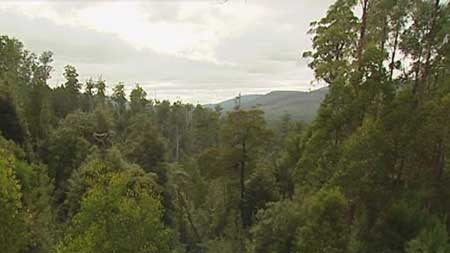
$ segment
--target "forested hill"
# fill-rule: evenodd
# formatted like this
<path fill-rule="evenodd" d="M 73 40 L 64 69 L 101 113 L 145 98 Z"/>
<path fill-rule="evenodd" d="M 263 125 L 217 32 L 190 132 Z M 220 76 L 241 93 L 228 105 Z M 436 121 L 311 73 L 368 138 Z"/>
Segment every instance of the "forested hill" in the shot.
<path fill-rule="evenodd" d="M 0 253 L 346 253 L 450 253 L 450 1 L 428 0 L 338 0 L 331 5 L 323 18 L 311 23 L 312 49 L 303 54 L 317 79 L 330 87 L 313 120 L 306 124 L 285 116 L 277 127 L 269 127 L 262 111 L 252 107 L 259 104 L 277 114 L 277 107 L 300 101 L 296 95 L 276 92 L 244 101 L 241 107 L 227 112 L 179 102 L 150 100 L 142 86 L 136 85 L 128 94 L 123 83 L 111 84 L 102 79 L 91 79 L 81 82 L 76 66 L 68 65 L 63 70 L 64 81 L 57 88 L 48 85 L 53 69 L 53 54 L 48 51 L 37 55 L 28 50 L 20 40 L 0 35 Z M 324 89 L 304 96 L 322 97 Z M 112 88 L 111 95 L 105 94 L 108 86 Z M 298 103 L 293 110 L 302 110 Z"/>
<path fill-rule="evenodd" d="M 279 121 L 283 115 L 288 114 L 294 120 L 305 121 L 307 122 L 312 120 L 317 113 L 318 109 L 328 90 L 328 88 L 321 88 L 309 92 L 293 91 L 275 91 L 262 95 L 242 95 L 240 98 L 240 105 L 242 109 L 259 109 L 264 111 L 267 121 Z M 237 104 L 237 98 L 232 98 L 216 104 L 209 104 L 204 106 L 208 108 L 214 108 L 215 106 L 219 106 L 226 112 L 233 111 Z"/>

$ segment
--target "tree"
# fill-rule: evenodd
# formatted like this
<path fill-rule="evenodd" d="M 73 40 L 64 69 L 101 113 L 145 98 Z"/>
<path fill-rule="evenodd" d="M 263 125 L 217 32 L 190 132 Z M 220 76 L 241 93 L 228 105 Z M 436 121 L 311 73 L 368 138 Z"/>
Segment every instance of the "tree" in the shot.
<path fill-rule="evenodd" d="M 27 223 L 28 214 L 26 212 L 21 201 L 22 196 L 19 183 L 14 174 L 14 157 L 7 153 L 4 147 L 0 147 L 0 225 L 0 243 L 2 246 L 2 250 L 6 253 L 17 253 L 22 251 L 28 243 L 29 237 Z"/>
<path fill-rule="evenodd" d="M 347 218 L 346 222 L 352 236 L 345 246 L 335 247 L 337 251 L 351 251 L 356 243 L 358 252 L 404 252 L 405 244 L 422 225 L 415 210 L 426 210 L 425 219 L 450 211 L 449 206 L 441 203 L 450 195 L 442 186 L 447 183 L 446 161 L 448 128 L 439 127 L 448 124 L 447 98 L 448 94 L 448 72 L 442 71 L 449 64 L 438 56 L 448 53 L 448 39 L 442 37 L 448 28 L 449 6 L 438 1 L 404 1 L 375 0 L 367 1 L 338 1 L 331 6 L 325 18 L 313 24 L 313 51 L 304 55 L 313 57 L 310 65 L 314 70 L 317 78 L 330 84 L 330 91 L 321 106 L 317 117 L 305 133 L 299 148 L 300 153 L 296 171 L 297 179 L 296 189 L 308 198 L 315 192 L 338 186 L 348 205 L 345 209 Z M 361 18 L 356 18 L 354 6 L 360 7 Z M 396 203 L 407 202 L 407 207 L 397 207 Z M 344 50 L 334 50 L 334 45 L 338 49 L 340 44 Z M 313 247 L 305 251 L 314 252 Z M 406 60 L 398 61 L 399 56 Z"/>
<path fill-rule="evenodd" d="M 168 138 L 169 140 L 169 146 L 173 149 L 170 149 L 174 161 L 180 161 L 181 156 L 187 149 L 189 142 L 189 137 L 187 133 L 189 129 L 190 123 L 190 118 L 191 108 L 187 105 L 183 105 L 180 101 L 176 101 L 178 102 L 173 103 L 171 107 L 169 119 L 169 128 L 170 130 Z"/>
<path fill-rule="evenodd" d="M 15 171 L 17 178 L 20 182 L 21 188 L 23 207 L 26 208 L 28 215 L 27 224 L 29 236 L 29 241 L 25 248 L 27 249 L 21 252 L 48 252 L 52 250 L 54 246 L 56 225 L 54 222 L 54 212 L 52 209 L 53 199 L 52 201 L 53 185 L 49 176 L 48 175 L 46 166 L 41 164 L 29 164 L 21 160 L 16 160 Z"/>
<path fill-rule="evenodd" d="M 264 209 L 261 209 L 257 214 L 255 224 L 250 228 L 251 240 L 249 247 L 251 252 L 265 253 L 280 252 L 290 253 L 295 252 L 296 232 L 299 227 L 303 224 L 303 219 L 305 219 L 302 207 L 298 204 L 299 201 L 286 199 L 277 202 L 271 203 Z"/>
<path fill-rule="evenodd" d="M 157 172 L 158 167 L 165 158 L 165 146 L 157 128 L 153 124 L 151 119 L 146 113 L 136 115 L 131 119 L 127 128 L 127 134 L 124 149 L 125 156 L 133 162 L 138 163 L 145 171 Z"/>
<path fill-rule="evenodd" d="M 75 95 L 80 93 L 82 86 L 78 79 L 79 74 L 78 74 L 76 69 L 74 66 L 70 65 L 66 65 L 64 68 L 64 72 L 63 74 L 66 80 L 64 86 L 68 91 L 70 94 Z"/>
<path fill-rule="evenodd" d="M 80 210 L 72 219 L 63 241 L 58 246 L 58 252 L 81 252 L 85 253 L 94 252 L 98 253 L 107 252 L 170 252 L 170 234 L 161 222 L 162 211 L 159 201 L 154 196 L 147 182 L 136 179 L 126 172 L 100 176 L 100 183 L 94 186 L 86 195 L 82 201 Z"/>
<path fill-rule="evenodd" d="M 346 222 L 346 217 L 348 205 L 347 201 L 341 192 L 337 189 L 333 189 L 329 190 L 323 190 L 317 193 L 311 200 L 307 207 L 305 224 L 298 229 L 297 233 L 296 252 L 330 252 L 334 253 L 343 252 L 348 252 L 347 250 L 349 237 L 349 228 Z"/>
<path fill-rule="evenodd" d="M 400 43 L 400 47 L 402 51 L 413 63 L 411 71 L 413 82 L 413 92 L 417 100 L 418 105 L 424 102 L 427 90 L 435 81 L 431 76 L 430 77 L 433 63 L 436 59 L 436 53 L 443 44 L 448 44 L 448 41 L 438 35 L 443 28 L 448 24 L 448 12 L 441 5 L 441 1 L 437 0 L 433 1 L 413 1 L 410 11 L 412 25 L 406 28 L 404 35 Z"/>
<path fill-rule="evenodd" d="M 255 172 L 250 175 L 245 184 L 245 188 L 246 190 L 244 204 L 245 202 L 245 207 L 246 217 L 250 218 L 250 223 L 253 224 L 255 220 L 254 218 L 258 211 L 265 208 L 267 203 L 274 202 L 279 200 L 279 193 L 275 178 L 272 172 L 267 168 L 258 168 Z"/>
<path fill-rule="evenodd" d="M 253 168 L 255 168 L 255 163 L 260 156 L 265 145 L 267 145 L 271 135 L 271 131 L 266 126 L 262 111 L 254 110 L 247 111 L 241 110 L 236 110 L 228 114 L 220 130 L 220 139 L 225 151 L 227 158 L 225 158 L 230 167 L 225 169 L 234 171 L 238 176 L 240 196 L 240 209 L 242 222 L 246 226 L 250 224 L 250 218 L 246 214 L 245 200 L 246 196 L 245 181 Z"/>
<path fill-rule="evenodd" d="M 449 252 L 450 250 L 449 235 L 447 231 L 447 226 L 442 221 L 436 220 L 432 225 L 420 232 L 418 236 L 407 243 L 405 250 L 408 253 L 433 252 Z"/>
<path fill-rule="evenodd" d="M 180 237 L 180 242 L 187 245 L 187 251 L 202 251 L 204 241 L 204 237 L 208 237 L 207 231 L 204 231 L 204 216 L 201 208 L 205 203 L 206 188 L 203 179 L 196 168 L 187 163 L 182 166 L 175 164 L 168 166 L 167 170 L 167 180 L 165 183 L 165 188 L 170 197 L 170 199 L 172 206 L 166 206 L 166 211 L 169 211 L 172 216 L 173 223 L 177 225 L 179 230 L 183 233 Z"/>
<path fill-rule="evenodd" d="M 125 87 L 122 83 L 118 83 L 113 89 L 112 99 L 115 110 L 116 119 L 117 125 L 116 123 L 117 129 L 119 134 L 123 134 L 124 131 L 126 127 L 126 114 L 125 116 L 126 110 L 126 105 L 127 101 L 125 91 Z"/>
<path fill-rule="evenodd" d="M 47 81 L 51 78 L 50 74 L 53 68 L 49 65 L 53 60 L 53 53 L 46 51 L 40 57 L 37 63 L 35 59 L 31 60 L 32 78 L 30 81 L 30 86 L 29 97 L 25 99 L 25 111 L 29 130 L 32 138 L 40 145 L 48 136 L 53 122 L 53 114 L 50 102 L 50 96 L 51 90 L 47 84 Z"/>
<path fill-rule="evenodd" d="M 305 52 L 303 56 L 313 58 L 309 65 L 314 70 L 316 78 L 323 80 L 329 84 L 333 84 L 337 80 L 344 78 L 349 72 L 351 65 L 350 58 L 353 54 L 355 48 L 356 32 L 358 21 L 352 10 L 355 5 L 356 1 L 352 0 L 338 0 L 329 8 L 326 16 L 317 22 L 312 22 L 309 33 L 314 34 L 313 41 L 313 47 L 314 51 Z"/>
<path fill-rule="evenodd" d="M 58 128 L 53 131 L 46 145 L 47 149 L 42 156 L 45 162 L 48 164 L 50 176 L 54 179 L 55 189 L 55 197 L 58 204 L 62 203 L 64 199 L 64 192 L 66 181 L 69 177 L 74 169 L 78 168 L 90 152 L 90 149 L 94 140 L 93 134 L 95 130 L 95 122 L 89 114 L 78 111 L 67 116 Z"/>
<path fill-rule="evenodd" d="M 170 128 L 169 130 L 169 121 L 171 106 L 170 102 L 167 100 L 165 100 L 161 102 L 160 101 L 156 101 L 155 109 L 156 113 L 156 122 L 160 129 L 160 131 L 165 138 L 169 137 Z"/>
<path fill-rule="evenodd" d="M 99 78 L 95 84 L 94 85 L 94 86 L 96 90 L 95 99 L 96 97 L 96 103 L 103 104 L 105 100 L 106 94 L 106 82 L 100 78 Z"/>
<path fill-rule="evenodd" d="M 24 52 L 23 43 L 18 40 L 13 38 L 9 38 L 8 36 L 4 35 L 0 35 L 0 80 L 7 82 L 7 83 L 16 84 L 19 79 L 20 73 L 20 67 L 23 60 Z"/>
<path fill-rule="evenodd" d="M 79 82 L 78 77 L 79 76 L 75 67 L 70 65 L 66 65 L 64 68 L 64 72 L 63 74 L 66 80 L 64 84 L 65 97 L 67 100 L 63 102 L 63 103 L 67 105 L 67 111 L 64 112 L 64 116 L 71 112 L 75 111 L 76 109 L 80 108 L 81 104 L 80 103 L 80 96 L 81 92 L 82 84 Z"/>
<path fill-rule="evenodd" d="M 4 84 L 0 83 L 0 119 L 1 117 L 0 126 L 0 131 L 3 136 L 8 139 L 14 140 L 18 143 L 24 143 L 26 136 L 26 130 L 21 119 L 17 110 L 16 104 L 14 100 L 10 90 Z"/>
<path fill-rule="evenodd" d="M 93 80 L 92 79 L 88 79 L 86 82 L 85 86 L 85 90 L 83 98 L 83 111 L 91 112 L 94 108 L 94 90 L 95 84 Z"/>
<path fill-rule="evenodd" d="M 135 87 L 131 92 L 130 95 L 130 108 L 132 113 L 136 113 L 145 111 L 146 107 L 149 102 L 146 98 L 147 94 L 137 83 Z"/>
<path fill-rule="evenodd" d="M 83 95 L 77 69 L 69 65 L 64 68 L 65 81 L 58 88 L 47 85 L 51 73 L 52 52 L 45 52 L 39 56 L 26 49 L 20 41 L 0 35 L 0 134 L 6 138 L 0 137 L 0 245 L 5 253 L 84 252 L 319 252 L 409 253 L 450 251 L 447 215 L 450 211 L 450 71 L 450 1 L 431 0 L 336 0 L 321 20 L 311 23 L 312 49 L 304 54 L 318 81 L 328 84 L 328 92 L 314 121 L 307 125 L 293 121 L 285 114 L 274 138 L 262 112 L 257 110 L 241 110 L 239 100 L 235 111 L 224 114 L 218 105 L 214 110 L 180 102 L 147 100 L 145 90 L 138 85 L 130 92 L 128 104 L 125 84 L 116 85 L 111 96 L 106 96 L 106 80 L 87 81 Z"/>
<path fill-rule="evenodd" d="M 127 101 L 125 91 L 125 87 L 122 83 L 118 83 L 113 89 L 113 91 L 112 98 L 115 103 L 118 113 L 124 113 L 126 108 L 126 103 Z"/>
<path fill-rule="evenodd" d="M 202 107 L 201 105 L 197 105 L 194 109 L 192 113 L 193 129 L 193 148 L 195 151 L 195 153 L 199 153 L 203 151 L 208 148 L 212 147 L 218 143 L 219 127 L 219 120 L 220 114 L 210 109 Z"/>

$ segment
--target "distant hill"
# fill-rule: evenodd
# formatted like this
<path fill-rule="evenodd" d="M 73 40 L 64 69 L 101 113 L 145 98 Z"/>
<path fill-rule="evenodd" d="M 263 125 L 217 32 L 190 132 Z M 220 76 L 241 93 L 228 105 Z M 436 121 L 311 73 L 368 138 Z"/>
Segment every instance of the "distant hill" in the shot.
<path fill-rule="evenodd" d="M 313 119 L 316 114 L 321 102 L 328 91 L 328 88 L 322 88 L 308 92 L 294 91 L 273 91 L 264 95 L 245 95 L 241 96 L 241 108 L 246 109 L 257 108 L 262 110 L 265 112 L 267 120 L 272 121 L 277 121 L 285 114 L 291 115 L 292 119 L 298 120 L 309 121 Z M 204 106 L 206 107 L 213 108 L 217 105 L 221 106 L 225 112 L 233 110 L 236 105 L 236 98 L 231 98 L 233 99 L 226 100 L 217 104 L 210 104 Z"/>

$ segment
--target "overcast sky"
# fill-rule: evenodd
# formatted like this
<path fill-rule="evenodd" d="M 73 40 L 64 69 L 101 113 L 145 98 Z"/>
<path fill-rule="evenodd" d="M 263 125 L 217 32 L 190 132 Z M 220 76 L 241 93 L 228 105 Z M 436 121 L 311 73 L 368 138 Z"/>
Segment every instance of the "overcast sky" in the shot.
<path fill-rule="evenodd" d="M 122 80 L 129 90 L 137 83 L 144 87 L 150 97 L 177 99 L 193 103 L 204 103 L 217 102 L 239 94 L 265 93 L 274 90 L 307 90 L 317 88 L 310 83 L 313 79 L 312 71 L 306 66 L 306 61 L 301 59 L 301 53 L 311 47 L 310 37 L 306 34 L 310 22 L 323 16 L 333 0 L 231 0 L 226 3 L 222 0 L 165 0 L 158 0 L 100 1 L 96 2 L 82 1 L 52 1 L 20 0 L 0 3 L 0 33 L 18 38 L 31 50 L 38 53 L 48 49 L 54 52 L 54 68 L 51 83 L 55 85 L 63 81 L 62 72 L 64 65 L 70 64 L 76 67 L 83 82 L 89 77 L 97 78 L 101 74 L 110 87 Z"/>

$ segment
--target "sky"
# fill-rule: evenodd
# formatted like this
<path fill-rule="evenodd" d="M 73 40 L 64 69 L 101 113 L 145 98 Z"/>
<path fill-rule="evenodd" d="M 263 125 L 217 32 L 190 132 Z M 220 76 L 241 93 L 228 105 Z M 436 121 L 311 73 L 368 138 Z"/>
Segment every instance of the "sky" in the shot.
<path fill-rule="evenodd" d="M 17 0 L 0 2 L 0 33 L 20 39 L 27 48 L 37 53 L 49 50 L 54 53 L 54 68 L 50 84 L 55 86 L 65 82 L 61 72 L 66 64 L 74 65 L 80 75 L 79 80 L 84 82 L 90 77 L 96 79 L 101 77 L 106 80 L 109 88 L 120 82 L 124 83 L 128 92 L 138 83 L 147 91 L 149 98 L 177 100 L 192 103 L 215 103 L 242 94 L 261 94 L 276 90 L 296 90 L 307 91 L 321 86 L 314 82 L 313 72 L 307 67 L 307 60 L 301 58 L 302 52 L 311 49 L 311 37 L 307 34 L 309 23 L 322 17 L 333 0 L 190 0 L 62 1 Z"/>

